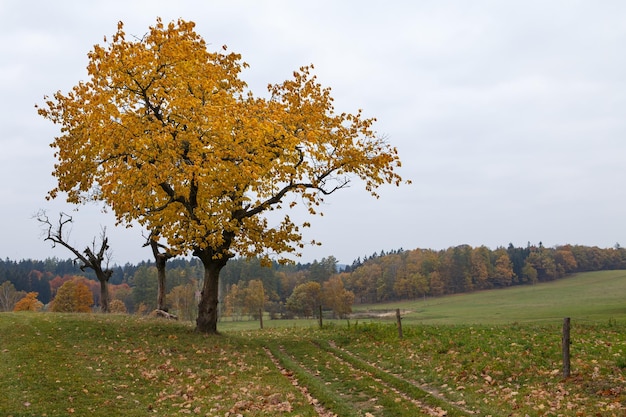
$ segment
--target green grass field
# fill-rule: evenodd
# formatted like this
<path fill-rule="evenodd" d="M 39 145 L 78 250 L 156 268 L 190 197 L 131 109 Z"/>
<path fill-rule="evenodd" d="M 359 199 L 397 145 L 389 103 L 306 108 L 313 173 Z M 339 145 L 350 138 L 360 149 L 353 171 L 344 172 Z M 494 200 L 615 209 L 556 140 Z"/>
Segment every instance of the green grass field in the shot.
<path fill-rule="evenodd" d="M 355 311 L 391 311 L 397 308 L 402 310 L 403 320 L 408 323 L 433 324 L 489 324 L 553 322 L 568 316 L 578 322 L 605 322 L 616 320 L 626 323 L 626 271 L 599 271 L 579 274 L 556 281 L 529 286 L 522 286 L 496 290 L 492 290 L 405 302 L 392 303 L 381 305 L 356 306 Z"/>
<path fill-rule="evenodd" d="M 626 271 L 582 274 L 549 284 L 385 305 L 384 310 L 403 309 L 404 339 L 399 339 L 394 319 L 327 321 L 321 330 L 315 321 L 266 321 L 263 331 L 255 322 L 220 322 L 221 336 L 208 336 L 194 333 L 192 324 L 122 315 L 33 313 L 0 313 L 0 416 L 174 416 L 185 414 L 204 416 L 408 416 L 626 416 L 626 324 L 625 315 Z M 562 375 L 561 348 L 561 324 L 564 316 L 572 317 L 572 375 L 565 380 Z"/>
<path fill-rule="evenodd" d="M 626 271 L 598 271 L 578 274 L 556 281 L 538 284 L 533 286 L 522 286 L 432 298 L 367 305 L 355 305 L 353 308 L 355 315 L 350 322 L 395 322 L 395 309 L 401 309 L 404 324 L 496 324 L 554 322 L 568 317 L 577 322 L 597 323 L 616 322 L 626 323 Z M 263 324 L 265 328 L 308 327 L 317 325 L 317 319 L 302 320 L 270 320 L 266 317 Z M 252 321 L 232 321 L 226 319 L 220 323 L 220 329 L 233 330 L 250 330 L 259 328 L 259 323 Z"/>

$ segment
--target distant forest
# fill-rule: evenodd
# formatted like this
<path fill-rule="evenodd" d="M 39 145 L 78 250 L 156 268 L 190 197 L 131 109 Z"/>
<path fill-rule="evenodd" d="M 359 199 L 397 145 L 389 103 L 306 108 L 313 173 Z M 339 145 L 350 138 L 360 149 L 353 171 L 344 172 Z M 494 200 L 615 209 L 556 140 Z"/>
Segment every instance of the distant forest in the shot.
<path fill-rule="evenodd" d="M 437 296 L 518 285 L 526 285 L 559 279 L 571 273 L 602 270 L 626 269 L 626 250 L 618 245 L 607 249 L 577 245 L 565 245 L 548 248 L 541 244 L 522 247 L 507 246 L 493 250 L 484 246 L 476 247 L 461 245 L 442 250 L 423 249 L 382 251 L 356 259 L 351 265 L 339 265 L 333 256 L 312 263 L 262 266 L 260 259 L 232 259 L 221 273 L 220 299 L 225 302 L 233 292 L 247 288 L 251 281 L 261 282 L 265 297 L 264 309 L 278 315 L 284 315 L 295 288 L 305 283 L 316 282 L 322 286 L 332 278 L 334 283 L 339 278 L 345 290 L 353 294 L 354 303 L 375 303 Z M 94 295 L 94 302 L 98 304 L 98 283 L 88 269 L 84 273 L 73 260 L 52 258 L 41 261 L 31 260 L 0 260 L 0 285 L 6 281 L 11 282 L 17 291 L 38 292 L 38 300 L 45 305 L 52 301 L 58 288 L 65 282 L 76 277 L 85 277 Z M 112 298 L 123 302 L 128 312 L 153 309 L 156 305 L 157 291 L 156 266 L 151 262 L 142 262 L 136 265 L 115 266 L 110 282 Z M 176 258 L 167 263 L 167 296 L 181 293 L 182 288 L 198 289 L 203 276 L 203 269 L 199 260 Z"/>

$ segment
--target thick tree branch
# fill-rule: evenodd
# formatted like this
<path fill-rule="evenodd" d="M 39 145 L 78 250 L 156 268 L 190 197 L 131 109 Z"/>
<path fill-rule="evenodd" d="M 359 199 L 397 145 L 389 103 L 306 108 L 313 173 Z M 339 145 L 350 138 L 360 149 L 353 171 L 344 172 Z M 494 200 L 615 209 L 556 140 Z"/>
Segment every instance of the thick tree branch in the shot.
<path fill-rule="evenodd" d="M 150 246 L 155 260 L 162 258 L 168 260 L 176 256 L 171 253 L 170 248 L 163 244 L 158 241 L 159 237 L 159 232 L 152 230 L 150 234 L 146 239 L 146 243 L 144 243 L 143 247 Z M 162 248 L 163 252 L 160 252 Z"/>

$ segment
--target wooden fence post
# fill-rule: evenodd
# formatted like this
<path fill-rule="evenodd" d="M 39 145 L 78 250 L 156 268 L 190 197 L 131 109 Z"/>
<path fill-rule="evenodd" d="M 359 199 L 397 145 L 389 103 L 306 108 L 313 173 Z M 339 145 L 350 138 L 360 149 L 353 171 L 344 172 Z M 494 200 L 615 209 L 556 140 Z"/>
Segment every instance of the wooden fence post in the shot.
<path fill-rule="evenodd" d="M 571 341 L 570 336 L 570 317 L 565 317 L 563 323 L 562 347 L 563 367 L 563 378 L 568 378 L 570 375 L 570 345 Z"/>
<path fill-rule="evenodd" d="M 396 315 L 398 331 L 399 339 L 403 339 L 403 335 L 402 326 L 401 320 L 400 309 L 396 309 Z"/>

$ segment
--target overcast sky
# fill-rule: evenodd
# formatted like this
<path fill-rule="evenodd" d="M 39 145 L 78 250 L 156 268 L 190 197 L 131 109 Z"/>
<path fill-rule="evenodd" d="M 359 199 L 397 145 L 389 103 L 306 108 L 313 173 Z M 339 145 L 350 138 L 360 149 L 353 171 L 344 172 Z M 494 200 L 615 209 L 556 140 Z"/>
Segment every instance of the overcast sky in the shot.
<path fill-rule="evenodd" d="M 49 203 L 44 198 L 53 185 L 53 150 L 48 146 L 59 133 L 58 128 L 36 114 L 34 105 L 58 90 L 65 92 L 86 77 L 87 53 L 116 31 L 117 21 L 124 21 L 126 34 L 142 36 L 159 15 L 165 23 L 180 18 L 196 22 L 196 29 L 214 50 L 226 45 L 251 66 L 242 75 L 256 95 L 265 95 L 267 84 L 283 82 L 298 67 L 313 63 L 320 82 L 332 88 L 337 112 L 353 112 L 362 107 L 366 116 L 378 118 L 376 130 L 398 148 L 403 164 L 400 174 L 414 184 L 380 189 L 381 199 L 375 200 L 358 184 L 327 199 L 324 217 L 314 217 L 306 238 L 323 241 L 322 247 L 306 247 L 300 261 L 307 262 L 333 255 L 343 264 L 380 250 L 426 248 L 441 249 L 462 244 L 491 247 L 533 244 L 552 246 L 566 243 L 605 247 L 626 243 L 626 4 L 623 0 L 408 1 L 171 1 L 57 1 L 0 0 L 0 220 L 0 257 L 14 259 L 70 258 L 69 252 L 43 241 L 33 214 L 43 208 L 54 217 L 61 211 L 72 212 L 76 218 L 70 241 L 82 248 L 107 225 L 115 264 L 152 259 L 149 249 L 144 248 L 141 228 L 114 229 L 111 214 L 103 215 L 99 206 L 81 206 L 77 212 L 61 198 Z"/>

